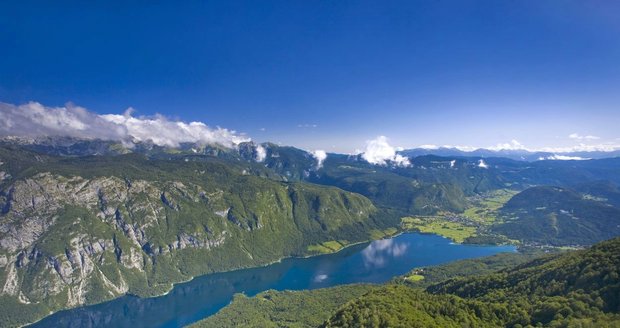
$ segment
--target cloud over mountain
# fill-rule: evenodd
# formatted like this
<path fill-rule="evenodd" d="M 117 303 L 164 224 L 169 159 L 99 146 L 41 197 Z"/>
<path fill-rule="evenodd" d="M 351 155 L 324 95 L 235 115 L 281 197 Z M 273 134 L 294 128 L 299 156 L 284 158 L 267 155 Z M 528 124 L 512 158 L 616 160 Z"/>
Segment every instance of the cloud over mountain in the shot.
<path fill-rule="evenodd" d="M 262 162 L 266 159 L 267 155 L 267 151 L 266 150 L 262 145 L 258 144 L 255 149 L 256 149 L 256 154 L 255 158 L 257 162 Z"/>
<path fill-rule="evenodd" d="M 495 145 L 497 146 L 488 147 L 489 150 L 499 151 L 502 150 L 527 150 L 527 148 L 517 140 L 514 139 L 510 141 L 512 142 L 506 143 L 502 143 Z"/>
<path fill-rule="evenodd" d="M 573 156 L 559 155 L 555 154 L 551 156 L 543 157 L 539 158 L 539 160 L 589 160 L 589 158 L 585 158 L 577 156 Z"/>
<path fill-rule="evenodd" d="M 579 133 L 573 133 L 569 135 L 570 140 L 571 139 L 578 140 L 596 140 L 600 139 L 599 137 L 591 135 L 587 135 L 583 136 L 578 134 Z"/>
<path fill-rule="evenodd" d="M 150 141 L 159 146 L 177 147 L 180 143 L 219 144 L 228 147 L 232 147 L 250 139 L 231 130 L 220 128 L 212 128 L 201 122 L 192 122 L 188 123 L 170 120 L 160 114 L 153 117 L 133 117 L 131 108 L 122 115 L 112 114 L 100 115 L 78 106 L 68 105 L 61 107 L 48 107 L 36 102 L 31 102 L 19 106 L 0 102 L 0 136 L 13 136 L 34 138 L 38 137 L 59 136 L 120 141 L 127 144 Z"/>
<path fill-rule="evenodd" d="M 362 155 L 363 159 L 372 164 L 379 165 L 387 165 L 388 162 L 392 162 L 398 166 L 409 166 L 410 163 L 408 158 L 396 153 L 397 149 L 388 144 L 388 138 L 384 136 L 380 136 L 375 139 L 367 141 L 366 144 L 366 148 Z"/>
<path fill-rule="evenodd" d="M 312 152 L 312 154 L 315 158 L 317 161 L 317 169 L 321 168 L 322 166 L 323 161 L 327 158 L 327 153 L 323 150 L 316 150 Z"/>

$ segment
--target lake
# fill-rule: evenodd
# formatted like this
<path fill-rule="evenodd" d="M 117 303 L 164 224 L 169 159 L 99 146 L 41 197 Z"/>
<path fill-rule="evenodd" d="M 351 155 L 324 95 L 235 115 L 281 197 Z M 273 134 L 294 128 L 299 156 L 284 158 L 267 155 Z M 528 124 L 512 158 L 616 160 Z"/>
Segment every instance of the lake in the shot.
<path fill-rule="evenodd" d="M 406 233 L 395 237 L 352 246 L 337 253 L 306 258 L 290 258 L 268 266 L 200 276 L 188 282 L 176 285 L 171 292 L 163 296 L 151 298 L 140 298 L 133 296 L 125 296 L 105 303 L 58 312 L 38 322 L 30 327 L 181 327 L 214 314 L 229 303 L 235 293 L 243 293 L 250 296 L 269 289 L 282 290 L 314 289 L 352 283 L 380 283 L 385 282 L 396 276 L 404 274 L 416 267 L 440 264 L 456 260 L 486 256 L 502 252 L 513 252 L 517 249 L 513 246 L 484 246 L 455 244 L 442 236 L 414 233 Z"/>

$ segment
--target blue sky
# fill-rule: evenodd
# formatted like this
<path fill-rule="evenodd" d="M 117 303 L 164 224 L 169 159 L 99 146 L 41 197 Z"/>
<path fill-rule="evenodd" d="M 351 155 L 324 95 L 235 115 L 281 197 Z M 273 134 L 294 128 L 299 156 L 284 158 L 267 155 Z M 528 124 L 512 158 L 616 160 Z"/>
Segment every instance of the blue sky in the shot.
<path fill-rule="evenodd" d="M 491 146 L 516 140 L 529 148 L 570 147 L 579 144 L 620 144 L 620 3 L 608 1 L 285 1 L 179 1 L 88 2 L 4 2 L 0 4 L 0 102 L 19 105 L 33 100 L 47 106 L 64 106 L 68 101 L 100 114 L 119 114 L 132 107 L 136 116 L 162 114 L 173 120 L 198 121 L 243 132 L 259 142 L 268 140 L 310 149 L 347 152 L 363 148 L 366 141 L 385 134 L 393 145 L 408 147 L 424 144 L 476 146 Z"/>

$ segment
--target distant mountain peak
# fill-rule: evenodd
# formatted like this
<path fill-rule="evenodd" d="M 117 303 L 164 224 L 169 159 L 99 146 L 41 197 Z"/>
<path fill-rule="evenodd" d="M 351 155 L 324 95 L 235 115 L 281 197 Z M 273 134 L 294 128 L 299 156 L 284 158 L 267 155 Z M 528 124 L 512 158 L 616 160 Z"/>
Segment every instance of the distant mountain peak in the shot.
<path fill-rule="evenodd" d="M 557 160 L 581 160 L 620 157 L 620 150 L 606 151 L 589 151 L 557 152 L 533 151 L 525 149 L 508 149 L 500 148 L 496 149 L 482 148 L 478 148 L 469 150 L 461 147 L 444 146 L 440 147 L 432 147 L 429 145 L 424 145 L 420 147 L 399 151 L 398 153 L 408 157 L 414 157 L 426 155 L 432 155 L 452 157 L 502 157 L 522 161 Z"/>

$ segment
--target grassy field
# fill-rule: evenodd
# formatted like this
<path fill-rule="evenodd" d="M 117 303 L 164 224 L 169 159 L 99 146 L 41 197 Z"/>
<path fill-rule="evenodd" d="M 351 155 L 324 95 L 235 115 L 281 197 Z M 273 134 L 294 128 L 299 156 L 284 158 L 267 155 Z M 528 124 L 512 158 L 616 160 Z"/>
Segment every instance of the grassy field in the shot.
<path fill-rule="evenodd" d="M 311 245 L 307 247 L 308 252 L 313 253 L 323 254 L 327 254 L 332 252 L 334 251 L 326 247 L 321 244 L 316 244 L 318 245 Z"/>
<path fill-rule="evenodd" d="M 483 196 L 471 199 L 473 205 L 464 211 L 463 215 L 471 220 L 486 224 L 492 224 L 497 220 L 496 211 L 500 208 L 512 197 L 518 193 L 517 191 L 504 189 L 501 189 L 490 192 Z"/>
<path fill-rule="evenodd" d="M 440 235 L 449 238 L 458 243 L 462 243 L 467 238 L 476 234 L 477 229 L 473 226 L 467 226 L 458 222 L 445 221 L 442 217 L 405 217 L 401 219 L 401 225 L 404 230 L 416 230 L 425 233 L 431 233 Z"/>
<path fill-rule="evenodd" d="M 316 254 L 327 254 L 336 252 L 349 245 L 351 243 L 346 240 L 332 241 L 327 241 L 320 244 L 311 245 L 307 247 L 308 252 Z M 377 240 L 390 237 L 396 234 L 399 230 L 396 228 L 388 228 L 384 230 L 374 229 L 370 231 L 370 238 L 373 240 Z"/>
<path fill-rule="evenodd" d="M 374 240 L 377 240 L 393 236 L 394 235 L 398 232 L 398 229 L 394 228 L 388 228 L 384 230 L 382 230 L 374 229 L 370 231 L 371 238 Z"/>
<path fill-rule="evenodd" d="M 496 212 L 513 196 L 519 192 L 505 189 L 500 189 L 479 196 L 473 197 L 470 200 L 473 205 L 467 209 L 461 214 L 456 214 L 448 212 L 442 212 L 437 215 L 431 216 L 427 216 L 405 217 L 401 218 L 401 230 L 410 231 L 416 231 L 441 235 L 458 243 L 463 243 L 467 238 L 477 236 L 487 236 L 486 229 L 493 224 L 497 222 Z M 319 254 L 326 254 L 336 252 L 347 246 L 349 242 L 345 240 L 334 240 L 308 246 L 307 248 L 310 253 Z M 377 240 L 390 237 L 396 234 L 400 230 L 396 228 L 389 228 L 384 230 L 374 229 L 370 231 L 370 239 Z"/>
<path fill-rule="evenodd" d="M 308 246 L 308 251 L 310 252 L 322 254 L 326 254 L 336 252 L 340 250 L 349 244 L 349 242 L 345 240 L 340 240 L 342 241 L 328 241 L 320 244 L 312 245 Z"/>
<path fill-rule="evenodd" d="M 434 216 L 428 216 L 406 217 L 401 218 L 401 228 L 405 230 L 419 231 L 425 233 L 434 233 L 451 239 L 456 242 L 460 243 L 464 242 L 467 238 L 477 236 L 486 236 L 486 231 L 488 227 L 497 222 L 498 218 L 496 214 L 499 209 L 518 192 L 511 190 L 501 189 L 482 195 L 470 198 L 472 205 L 461 214 L 447 213 L 440 213 Z"/>
<path fill-rule="evenodd" d="M 403 278 L 407 281 L 420 281 L 424 279 L 424 276 L 419 274 L 411 274 L 406 276 Z"/>

